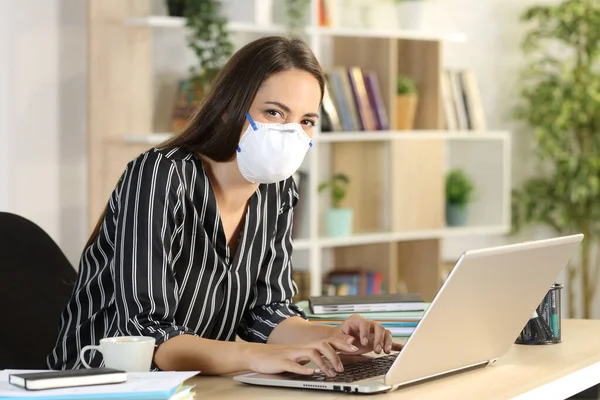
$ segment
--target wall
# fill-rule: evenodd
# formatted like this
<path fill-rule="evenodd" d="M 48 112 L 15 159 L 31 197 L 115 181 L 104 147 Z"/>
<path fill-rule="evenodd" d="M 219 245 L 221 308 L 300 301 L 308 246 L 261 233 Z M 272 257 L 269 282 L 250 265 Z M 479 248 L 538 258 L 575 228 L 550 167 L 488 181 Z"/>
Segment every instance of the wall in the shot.
<path fill-rule="evenodd" d="M 0 61 L 0 142 L 4 144 L 0 148 L 0 210 L 6 210 L 9 208 L 10 196 L 9 188 L 11 180 L 9 169 L 10 164 L 9 160 L 10 148 L 11 145 L 9 131 L 9 94 L 10 90 L 9 85 L 9 63 L 4 61 Z M 9 1 L 0 1 L 0 60 L 8 60 L 10 40 L 9 39 L 9 19 L 8 17 Z"/>
<path fill-rule="evenodd" d="M 525 31 L 525 25 L 519 22 L 520 15 L 528 6 L 540 4 L 556 4 L 561 0 L 490 0 L 486 1 L 466 0 L 429 0 L 424 15 L 425 26 L 433 29 L 462 31 L 467 34 L 468 42 L 463 44 L 450 44 L 446 47 L 445 62 L 448 67 L 467 67 L 472 69 L 477 75 L 489 129 L 510 130 L 513 135 L 512 161 L 513 165 L 512 174 L 513 187 L 517 187 L 534 173 L 534 160 L 531 156 L 531 134 L 511 119 L 511 112 L 518 100 L 518 74 L 525 61 L 519 45 Z M 458 257 L 464 250 L 504 244 L 517 241 L 549 237 L 554 234 L 543 227 L 529 229 L 513 237 L 495 235 L 446 240 L 443 253 L 449 260 Z M 576 282 L 574 297 L 577 303 L 576 312 L 579 312 L 579 287 Z M 600 302 L 597 297 L 593 317 L 600 317 Z M 562 272 L 557 281 L 562 283 L 566 283 L 566 273 Z M 564 312 L 568 306 L 565 292 L 562 303 Z M 576 264 L 578 258 L 577 254 L 573 260 Z"/>
<path fill-rule="evenodd" d="M 85 142 L 85 76 L 86 10 L 85 3 L 77 0 L 21 0 L 17 2 L 0 0 L 0 52 L 3 61 L 0 70 L 0 139 L 3 144 L 0 155 L 0 209 L 20 214 L 36 222 L 55 239 L 72 262 L 76 264 L 87 233 L 85 210 L 86 179 Z"/>
<path fill-rule="evenodd" d="M 485 1 L 463 0 L 431 0 L 424 3 L 426 7 L 424 11 L 424 27 L 431 29 L 437 29 L 441 31 L 457 31 L 464 32 L 468 39 L 466 43 L 450 43 L 446 45 L 444 61 L 446 66 L 452 68 L 471 68 L 477 76 L 489 130 L 507 130 L 512 132 L 513 145 L 512 150 L 512 179 L 513 187 L 517 186 L 532 174 L 531 149 L 530 136 L 511 118 L 511 113 L 518 100 L 518 91 L 517 80 L 519 69 L 525 64 L 519 45 L 526 28 L 519 20 L 521 13 L 528 7 L 535 4 L 550 3 L 558 3 L 558 0 L 543 1 L 537 0 L 491 0 Z M 468 248 L 477 248 L 507 243 L 532 237 L 548 236 L 546 231 L 525 232 L 518 236 L 508 238 L 502 235 L 495 235 L 446 240 L 444 247 L 444 255 L 450 259 L 456 258 L 463 251 Z"/>

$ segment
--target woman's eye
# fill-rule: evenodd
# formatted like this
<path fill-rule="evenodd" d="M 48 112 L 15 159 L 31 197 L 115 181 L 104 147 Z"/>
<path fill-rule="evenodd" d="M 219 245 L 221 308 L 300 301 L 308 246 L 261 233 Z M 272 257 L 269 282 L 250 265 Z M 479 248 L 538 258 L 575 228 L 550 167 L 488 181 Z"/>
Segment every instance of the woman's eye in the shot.
<path fill-rule="evenodd" d="M 315 121 L 307 119 L 303 120 L 302 123 L 303 125 L 307 125 L 311 127 L 314 127 L 316 125 Z"/>
<path fill-rule="evenodd" d="M 273 117 L 282 117 L 282 115 L 279 111 L 271 109 L 272 110 L 266 110 L 265 113 L 270 116 Z"/>

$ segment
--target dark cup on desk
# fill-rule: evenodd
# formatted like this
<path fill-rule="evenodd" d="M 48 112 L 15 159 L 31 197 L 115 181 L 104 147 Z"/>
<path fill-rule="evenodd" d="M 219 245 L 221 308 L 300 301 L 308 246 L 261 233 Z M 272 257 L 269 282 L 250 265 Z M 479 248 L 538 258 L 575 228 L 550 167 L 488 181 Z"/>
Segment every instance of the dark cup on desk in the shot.
<path fill-rule="evenodd" d="M 554 283 L 525 326 L 516 340 L 515 344 L 527 344 L 531 345 L 546 344 L 555 344 L 561 342 L 561 292 L 563 285 Z"/>

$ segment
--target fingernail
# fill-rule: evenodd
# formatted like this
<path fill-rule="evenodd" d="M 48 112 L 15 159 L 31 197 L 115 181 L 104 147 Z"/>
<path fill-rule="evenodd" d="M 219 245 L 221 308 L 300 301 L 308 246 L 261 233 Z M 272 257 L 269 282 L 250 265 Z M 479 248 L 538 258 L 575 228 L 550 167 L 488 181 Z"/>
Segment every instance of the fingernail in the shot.
<path fill-rule="evenodd" d="M 347 343 L 352 344 L 354 342 L 354 338 L 352 337 L 348 337 L 346 340 Z"/>
<path fill-rule="evenodd" d="M 387 352 L 391 351 L 392 347 L 391 345 L 387 345 L 386 347 L 386 351 L 389 351 Z"/>
<path fill-rule="evenodd" d="M 336 372 L 334 370 L 330 369 L 328 372 L 328 374 L 330 377 L 334 377 L 336 376 Z"/>
<path fill-rule="evenodd" d="M 375 350 L 377 354 L 378 353 L 381 353 L 382 348 L 381 345 L 377 345 Z"/>
<path fill-rule="evenodd" d="M 337 371 L 339 372 L 343 372 L 344 369 L 342 364 L 338 364 L 336 368 Z"/>
<path fill-rule="evenodd" d="M 353 345 L 350 346 L 351 351 L 358 351 L 358 347 L 357 347 Z"/>
<path fill-rule="evenodd" d="M 365 336 L 362 340 L 362 345 L 365 346 L 368 344 L 368 338 L 366 337 Z"/>

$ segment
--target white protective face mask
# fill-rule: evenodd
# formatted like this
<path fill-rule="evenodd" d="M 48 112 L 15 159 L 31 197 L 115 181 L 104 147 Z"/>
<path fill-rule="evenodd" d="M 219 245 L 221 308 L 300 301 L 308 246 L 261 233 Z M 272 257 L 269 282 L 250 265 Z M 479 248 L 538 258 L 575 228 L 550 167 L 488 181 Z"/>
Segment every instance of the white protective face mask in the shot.
<path fill-rule="evenodd" d="M 248 112 L 246 115 L 250 123 L 240 140 L 237 150 L 237 163 L 242 176 L 251 183 L 274 183 L 287 179 L 298 170 L 308 150 L 313 145 L 310 137 L 305 133 L 300 124 L 296 123 L 283 124 L 254 122 Z"/>

